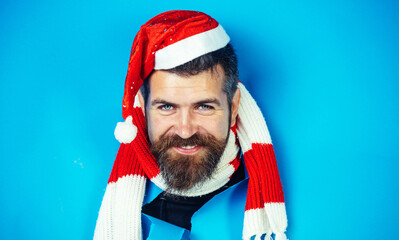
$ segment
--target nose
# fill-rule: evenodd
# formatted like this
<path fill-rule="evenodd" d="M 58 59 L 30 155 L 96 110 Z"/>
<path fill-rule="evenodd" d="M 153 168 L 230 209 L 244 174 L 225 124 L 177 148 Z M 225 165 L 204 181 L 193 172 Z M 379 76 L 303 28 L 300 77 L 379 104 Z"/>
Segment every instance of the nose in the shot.
<path fill-rule="evenodd" d="M 182 110 L 178 116 L 178 118 L 176 126 L 176 134 L 180 136 L 181 138 L 185 139 L 189 138 L 193 135 L 198 131 L 198 126 L 196 122 L 195 117 L 189 110 Z"/>

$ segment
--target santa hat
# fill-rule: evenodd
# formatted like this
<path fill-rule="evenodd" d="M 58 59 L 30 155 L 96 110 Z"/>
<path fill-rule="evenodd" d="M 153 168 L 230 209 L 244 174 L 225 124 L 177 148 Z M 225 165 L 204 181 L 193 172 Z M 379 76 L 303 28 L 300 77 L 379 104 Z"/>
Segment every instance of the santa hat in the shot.
<path fill-rule="evenodd" d="M 200 12 L 176 10 L 163 13 L 153 18 L 141 27 L 134 40 L 129 61 L 122 107 L 122 115 L 126 122 L 116 124 L 115 136 L 121 144 L 108 184 L 100 210 L 94 237 L 96 239 L 130 239 L 141 240 L 141 219 L 140 215 L 145 189 L 145 182 L 148 178 L 161 188 L 166 190 L 166 186 L 161 176 L 160 171 L 153 156 L 149 150 L 149 144 L 146 136 L 145 121 L 142 111 L 137 100 L 137 93 L 144 81 L 153 70 L 170 69 L 188 62 L 198 57 L 225 47 L 229 42 L 230 38 L 218 22 L 206 14 Z M 232 129 L 238 136 L 249 178 L 247 198 L 244 217 L 243 239 L 249 239 L 252 235 L 258 238 L 265 233 L 268 238 L 274 233 L 276 240 L 286 240 L 285 232 L 287 225 L 287 219 L 283 194 L 273 148 L 268 130 L 262 114 L 254 100 L 243 85 L 239 82 L 238 86 L 241 92 L 241 98 L 238 112 L 237 129 Z M 238 166 L 239 162 L 238 149 L 233 138 L 232 143 L 227 146 L 221 161 L 228 163 L 217 169 L 212 181 L 202 184 L 200 188 L 191 189 L 180 195 L 189 196 L 199 196 L 213 191 L 224 185 Z"/>

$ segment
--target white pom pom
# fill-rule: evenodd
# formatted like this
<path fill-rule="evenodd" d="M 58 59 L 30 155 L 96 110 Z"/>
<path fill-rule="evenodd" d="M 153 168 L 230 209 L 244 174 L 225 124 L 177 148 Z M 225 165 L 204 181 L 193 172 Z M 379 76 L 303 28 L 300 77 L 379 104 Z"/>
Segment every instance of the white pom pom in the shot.
<path fill-rule="evenodd" d="M 137 128 L 132 122 L 132 116 L 128 116 L 125 121 L 126 122 L 118 122 L 114 132 L 115 138 L 121 143 L 129 143 L 133 141 L 137 134 Z"/>

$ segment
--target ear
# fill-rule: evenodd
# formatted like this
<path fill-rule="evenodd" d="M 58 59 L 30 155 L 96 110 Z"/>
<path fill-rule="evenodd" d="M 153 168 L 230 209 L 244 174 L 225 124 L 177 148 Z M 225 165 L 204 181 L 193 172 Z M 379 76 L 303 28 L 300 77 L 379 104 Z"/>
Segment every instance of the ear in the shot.
<path fill-rule="evenodd" d="M 238 87 L 235 92 L 234 96 L 232 100 L 231 109 L 231 125 L 230 127 L 234 126 L 236 122 L 236 117 L 237 119 L 239 105 L 240 101 L 241 93 Z"/>
<path fill-rule="evenodd" d="M 139 93 L 137 93 L 140 106 L 144 116 L 145 116 L 145 102 L 143 97 L 140 91 L 137 92 Z"/>

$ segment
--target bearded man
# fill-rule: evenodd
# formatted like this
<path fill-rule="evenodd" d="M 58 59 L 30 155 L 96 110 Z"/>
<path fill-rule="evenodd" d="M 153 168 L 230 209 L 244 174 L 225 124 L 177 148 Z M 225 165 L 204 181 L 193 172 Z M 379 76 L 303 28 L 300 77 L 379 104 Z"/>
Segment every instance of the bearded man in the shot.
<path fill-rule="evenodd" d="M 255 102 L 243 85 L 238 81 L 237 58 L 226 33 L 218 22 L 204 13 L 178 10 L 166 12 L 154 17 L 141 27 L 133 43 L 125 85 L 122 113 L 125 122 L 118 124 L 114 134 L 121 143 L 101 206 L 94 237 L 96 239 L 142 239 L 141 212 L 190 230 L 192 215 L 213 197 L 245 178 L 244 165 L 239 158 L 241 149 L 249 177 L 247 199 L 244 216 L 243 239 L 262 236 L 271 237 L 274 233 L 276 240 L 284 240 L 287 223 L 283 194 L 272 145 L 267 127 L 262 115 Z M 164 191 L 158 196 L 142 207 L 147 178 Z"/>

